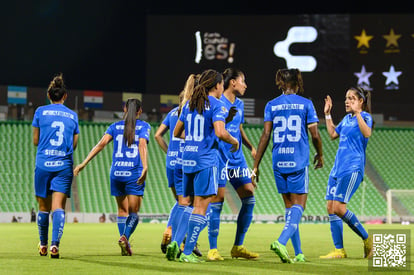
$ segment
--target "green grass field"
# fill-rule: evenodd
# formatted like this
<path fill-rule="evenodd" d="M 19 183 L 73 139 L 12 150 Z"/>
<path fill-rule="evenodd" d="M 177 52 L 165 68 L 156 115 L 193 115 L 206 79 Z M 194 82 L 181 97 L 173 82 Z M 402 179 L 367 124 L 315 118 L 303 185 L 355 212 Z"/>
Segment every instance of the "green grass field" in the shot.
<path fill-rule="evenodd" d="M 310 262 L 304 263 L 282 264 L 277 256 L 269 249 L 270 243 L 278 237 L 284 224 L 252 224 L 246 238 L 245 244 L 249 249 L 260 253 L 260 258 L 256 260 L 232 259 L 230 253 L 236 228 L 235 224 L 222 224 L 219 239 L 219 249 L 225 260 L 221 262 L 207 262 L 199 264 L 186 264 L 178 262 L 169 262 L 160 251 L 160 241 L 165 225 L 161 224 L 140 224 L 132 237 L 132 248 L 134 253 L 132 257 L 122 257 L 117 242 L 117 224 L 66 224 L 60 247 L 61 259 L 51 259 L 47 257 L 40 257 L 37 252 L 38 236 L 36 224 L 20 224 L 0 224 L 0 274 L 169 274 L 276 274 L 280 273 L 293 274 L 368 274 L 368 260 L 362 258 L 363 254 L 362 242 L 345 224 L 344 229 L 344 243 L 349 258 L 338 260 L 320 260 L 319 255 L 328 253 L 333 247 L 330 235 L 329 224 L 300 224 L 303 251 Z M 413 233 L 414 225 L 366 225 L 366 229 L 410 229 Z M 200 248 L 205 259 L 208 249 L 207 230 L 204 230 L 199 239 Z M 413 270 L 414 255 L 412 251 L 410 261 Z M 288 249 L 292 257 L 293 249 L 288 242 Z M 414 238 L 411 238 L 411 248 L 414 248 Z"/>

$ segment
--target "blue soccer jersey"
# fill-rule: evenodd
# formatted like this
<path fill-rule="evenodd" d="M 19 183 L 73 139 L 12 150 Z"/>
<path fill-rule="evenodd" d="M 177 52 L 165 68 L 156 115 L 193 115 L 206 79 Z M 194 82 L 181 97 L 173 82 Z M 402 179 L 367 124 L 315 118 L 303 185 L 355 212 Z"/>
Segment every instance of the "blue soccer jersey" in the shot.
<path fill-rule="evenodd" d="M 359 128 L 357 117 L 350 114 L 347 114 L 337 126 L 335 130 L 339 136 L 339 145 L 335 160 L 334 165 L 331 171 L 331 177 L 340 177 L 344 175 L 349 174 L 355 171 L 359 171 L 363 176 L 364 172 L 366 156 L 365 156 L 368 140 L 369 139 L 363 136 Z M 373 121 L 371 115 L 366 112 L 361 112 L 361 115 L 368 126 L 372 128 Z"/>
<path fill-rule="evenodd" d="M 176 107 L 169 112 L 165 118 L 162 123 L 163 124 L 170 129 L 170 139 L 167 152 L 166 163 L 166 167 L 172 169 L 173 169 L 176 164 L 177 158 L 179 152 L 180 140 L 179 138 L 174 137 L 173 132 L 174 129 L 178 119 L 178 107 Z"/>
<path fill-rule="evenodd" d="M 232 104 L 225 96 L 221 96 L 221 100 L 228 111 L 232 107 L 236 107 L 237 111 L 232 121 L 226 123 L 226 129 L 233 137 L 237 139 L 240 145 L 238 151 L 234 152 L 230 152 L 232 145 L 223 141 L 219 141 L 219 151 L 222 162 L 227 163 L 229 168 L 238 168 L 245 163 L 245 160 L 241 145 L 242 143 L 242 138 L 240 130 L 240 126 L 244 121 L 244 102 L 238 98 Z"/>
<path fill-rule="evenodd" d="M 213 123 L 217 121 L 221 121 L 225 122 L 228 112 L 220 100 L 212 96 L 208 96 L 210 104 L 202 114 L 198 114 L 197 110 L 190 111 L 188 102 L 183 108 L 179 120 L 183 122 L 185 127 L 185 144 L 182 163 L 183 163 L 183 171 L 186 173 L 193 173 L 214 166 L 218 166 L 218 151 L 217 153 L 218 143 L 215 135 Z"/>
<path fill-rule="evenodd" d="M 319 121 L 314 106 L 310 100 L 295 94 L 282 95 L 268 102 L 265 108 L 264 117 L 264 122 L 269 121 L 273 123 L 273 148 L 272 152 L 273 158 L 273 169 L 282 173 L 291 173 L 303 169 L 309 165 L 309 147 L 307 125 Z"/>
<path fill-rule="evenodd" d="M 34 117 L 32 122 L 32 126 L 40 129 L 39 142 L 37 147 L 36 163 L 36 167 L 49 171 L 59 171 L 68 166 L 73 166 L 73 138 L 75 134 L 79 134 L 78 117 L 76 113 L 65 106 L 61 104 L 51 104 L 49 105 L 39 107 L 35 112 Z"/>
<path fill-rule="evenodd" d="M 121 181 L 128 181 L 139 178 L 141 173 L 142 167 L 141 159 L 139 153 L 138 146 L 140 138 L 144 138 L 148 143 L 150 134 L 150 125 L 144 121 L 136 120 L 135 135 L 135 142 L 129 148 L 127 145 L 123 135 L 124 129 L 124 121 L 121 121 L 114 123 L 108 127 L 106 134 L 112 135 L 113 141 L 113 149 L 112 163 L 110 177 L 113 178 L 124 179 Z"/>

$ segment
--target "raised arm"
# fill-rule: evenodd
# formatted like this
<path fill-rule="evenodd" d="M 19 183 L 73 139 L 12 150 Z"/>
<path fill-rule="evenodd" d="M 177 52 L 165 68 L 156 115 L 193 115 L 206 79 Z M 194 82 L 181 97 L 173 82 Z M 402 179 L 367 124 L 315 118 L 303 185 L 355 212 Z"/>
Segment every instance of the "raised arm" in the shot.
<path fill-rule="evenodd" d="M 325 99 L 325 104 L 324 108 L 326 127 L 327 127 L 327 131 L 331 139 L 333 140 L 339 137 L 338 133 L 336 133 L 335 129 L 336 127 L 333 122 L 331 115 L 332 106 L 332 100 L 330 96 L 328 94 L 327 97 Z"/>

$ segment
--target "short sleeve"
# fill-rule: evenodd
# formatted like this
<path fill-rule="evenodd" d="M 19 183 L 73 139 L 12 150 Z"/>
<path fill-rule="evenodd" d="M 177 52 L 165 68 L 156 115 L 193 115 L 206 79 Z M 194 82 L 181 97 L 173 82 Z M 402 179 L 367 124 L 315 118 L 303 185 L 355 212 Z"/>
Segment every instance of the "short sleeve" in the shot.
<path fill-rule="evenodd" d="M 308 107 L 307 114 L 307 124 L 316 123 L 314 122 L 319 122 L 319 120 L 316 111 L 312 102 L 309 102 L 309 104 L 307 104 L 307 109 Z"/>
<path fill-rule="evenodd" d="M 35 127 L 39 128 L 39 113 L 38 108 L 35 112 L 32 123 L 32 126 Z"/>
<path fill-rule="evenodd" d="M 222 102 L 217 100 L 218 101 L 215 101 L 214 105 L 212 109 L 213 109 L 212 121 L 214 122 L 218 121 L 222 121 L 224 122 L 228 115 L 228 111 L 227 109 Z"/>
<path fill-rule="evenodd" d="M 139 138 L 143 138 L 147 140 L 148 142 L 149 140 L 151 127 L 150 126 L 148 123 L 145 123 L 142 128 L 139 134 Z"/>
<path fill-rule="evenodd" d="M 264 114 L 264 121 L 267 122 L 265 121 L 270 121 L 272 122 L 273 120 L 271 110 L 271 106 L 270 102 L 268 102 L 265 107 Z"/>
<path fill-rule="evenodd" d="M 170 122 L 171 110 L 166 116 L 164 120 L 162 121 L 162 125 L 163 124 L 168 128 L 170 128 Z"/>
<path fill-rule="evenodd" d="M 365 112 L 361 113 L 361 114 L 368 127 L 372 128 L 373 122 L 372 116 L 368 113 L 366 112 Z"/>
<path fill-rule="evenodd" d="M 114 124 L 113 124 L 109 126 L 106 131 L 105 134 L 108 134 L 112 136 L 113 138 L 114 136 Z"/>

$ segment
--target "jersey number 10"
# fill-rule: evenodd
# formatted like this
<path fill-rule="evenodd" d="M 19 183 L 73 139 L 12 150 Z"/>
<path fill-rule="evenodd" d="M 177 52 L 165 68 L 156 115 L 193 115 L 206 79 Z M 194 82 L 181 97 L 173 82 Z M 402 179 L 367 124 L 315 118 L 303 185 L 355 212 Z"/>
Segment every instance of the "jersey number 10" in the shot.
<path fill-rule="evenodd" d="M 193 140 L 199 142 L 203 140 L 204 138 L 204 125 L 205 119 L 202 115 L 198 114 L 195 115 L 194 120 L 193 122 L 192 119 L 193 114 L 188 114 L 186 118 L 188 125 L 188 130 L 190 131 L 186 131 L 185 141 L 191 141 Z M 194 126 L 193 124 L 194 121 Z"/>

